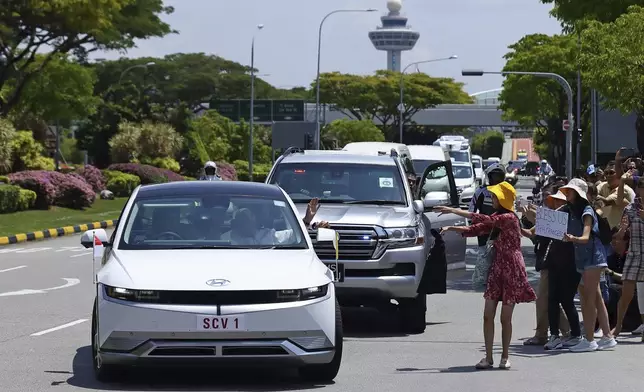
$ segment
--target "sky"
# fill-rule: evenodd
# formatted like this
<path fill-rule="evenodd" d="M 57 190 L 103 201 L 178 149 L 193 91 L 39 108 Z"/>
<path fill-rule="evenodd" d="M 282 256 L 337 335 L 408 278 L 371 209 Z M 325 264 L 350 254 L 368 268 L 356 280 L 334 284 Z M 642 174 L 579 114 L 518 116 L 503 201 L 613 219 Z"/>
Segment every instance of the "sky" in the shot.
<path fill-rule="evenodd" d="M 321 72 L 338 72 L 367 75 L 386 67 L 386 53 L 375 50 L 368 37 L 368 32 L 380 24 L 380 17 L 388 12 L 385 0 L 165 0 L 166 5 L 174 6 L 176 12 L 163 18 L 179 33 L 159 39 L 142 40 L 127 53 L 127 57 L 162 56 L 173 53 L 204 52 L 249 65 L 252 39 L 255 33 L 255 66 L 263 79 L 280 88 L 291 88 L 297 86 L 309 86 L 316 76 L 318 28 L 322 19 L 327 13 L 337 9 L 361 9 L 376 8 L 378 12 L 362 13 L 338 13 L 328 18 L 323 27 L 321 51 Z M 465 83 L 465 90 L 470 93 L 499 88 L 502 83 L 502 76 L 462 77 L 461 69 L 483 69 L 489 71 L 499 71 L 504 65 L 503 55 L 508 52 L 507 47 L 525 35 L 535 33 L 556 34 L 561 32 L 560 23 L 549 16 L 550 6 L 541 4 L 539 0 L 403 0 L 401 13 L 409 18 L 408 25 L 420 33 L 420 38 L 412 51 L 403 52 L 402 64 L 457 55 L 459 59 L 420 65 L 420 71 L 438 77 L 450 77 Z M 115 59 L 122 56 L 118 53 L 96 53 L 95 58 Z M 256 30 L 259 24 L 265 25 L 261 31 Z"/>

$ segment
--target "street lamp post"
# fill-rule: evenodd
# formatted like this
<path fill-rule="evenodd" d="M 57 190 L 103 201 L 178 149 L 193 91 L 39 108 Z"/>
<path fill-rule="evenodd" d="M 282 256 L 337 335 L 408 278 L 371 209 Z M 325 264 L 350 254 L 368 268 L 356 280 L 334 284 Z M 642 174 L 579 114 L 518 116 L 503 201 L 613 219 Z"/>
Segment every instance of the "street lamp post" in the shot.
<path fill-rule="evenodd" d="M 149 63 L 141 64 L 137 64 L 129 67 L 124 70 L 121 74 L 119 78 L 119 84 L 121 84 L 123 77 L 130 71 L 134 69 L 141 68 L 146 69 L 150 66 L 153 66 L 157 63 L 153 62 L 147 62 Z"/>
<path fill-rule="evenodd" d="M 402 71 L 400 77 L 400 102 L 398 107 L 399 113 L 399 135 L 400 143 L 403 143 L 403 116 L 405 107 L 404 106 L 403 95 L 404 97 L 404 77 L 405 73 L 410 67 L 415 66 L 422 64 L 450 60 L 457 59 L 458 57 L 456 54 L 446 58 L 440 58 L 421 61 L 414 62 L 407 65 Z"/>
<path fill-rule="evenodd" d="M 316 119 L 316 148 L 319 149 L 320 147 L 320 77 L 320 72 L 321 50 L 322 30 L 324 23 L 328 17 L 334 14 L 339 13 L 366 12 L 374 12 L 378 9 L 368 8 L 370 9 L 340 9 L 332 11 L 325 15 L 321 21 L 319 27 L 318 37 L 317 58 L 316 92 L 315 121 Z"/>
<path fill-rule="evenodd" d="M 249 161 L 248 165 L 249 175 L 249 181 L 253 182 L 253 164 L 254 156 L 253 158 L 254 138 L 254 98 L 255 94 L 254 87 L 255 80 L 254 65 L 254 52 L 256 33 L 252 36 L 251 49 L 251 86 L 250 107 L 249 130 Z M 256 26 L 257 31 L 262 30 L 264 27 L 263 23 Z"/>
<path fill-rule="evenodd" d="M 494 71 L 472 70 L 462 70 L 462 76 L 481 76 L 486 74 L 509 75 L 526 75 L 553 79 L 559 83 L 564 89 L 566 93 L 568 102 L 568 116 L 569 128 L 566 134 L 566 175 L 569 179 L 573 177 L 573 160 L 572 156 L 573 130 L 575 129 L 573 111 L 573 92 L 571 87 L 567 80 L 559 74 L 546 72 L 534 72 L 512 71 Z"/>

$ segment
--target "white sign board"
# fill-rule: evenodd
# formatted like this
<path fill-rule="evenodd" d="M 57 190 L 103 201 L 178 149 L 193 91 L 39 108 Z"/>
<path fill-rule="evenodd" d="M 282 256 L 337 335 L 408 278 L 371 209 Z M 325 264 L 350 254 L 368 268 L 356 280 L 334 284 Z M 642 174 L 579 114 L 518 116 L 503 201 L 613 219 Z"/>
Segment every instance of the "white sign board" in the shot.
<path fill-rule="evenodd" d="M 536 228 L 535 233 L 536 235 L 559 240 L 563 239 L 564 235 L 567 231 L 568 217 L 568 213 L 549 209 L 544 207 L 537 208 L 536 223 Z"/>

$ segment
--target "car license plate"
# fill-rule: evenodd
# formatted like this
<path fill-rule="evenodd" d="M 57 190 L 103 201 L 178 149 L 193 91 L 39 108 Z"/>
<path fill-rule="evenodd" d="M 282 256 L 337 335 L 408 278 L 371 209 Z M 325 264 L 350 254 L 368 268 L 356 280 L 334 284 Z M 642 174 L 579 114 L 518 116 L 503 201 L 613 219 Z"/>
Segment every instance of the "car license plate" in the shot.
<path fill-rule="evenodd" d="M 344 264 L 340 263 L 337 264 L 337 271 L 336 268 L 336 263 L 325 263 L 327 266 L 332 272 L 334 276 L 334 279 L 338 282 L 344 282 L 345 276 L 345 271 Z"/>
<path fill-rule="evenodd" d="M 207 316 L 198 316 L 198 322 L 197 329 L 201 331 L 236 331 L 245 330 L 244 316 L 219 316 L 209 315 Z"/>

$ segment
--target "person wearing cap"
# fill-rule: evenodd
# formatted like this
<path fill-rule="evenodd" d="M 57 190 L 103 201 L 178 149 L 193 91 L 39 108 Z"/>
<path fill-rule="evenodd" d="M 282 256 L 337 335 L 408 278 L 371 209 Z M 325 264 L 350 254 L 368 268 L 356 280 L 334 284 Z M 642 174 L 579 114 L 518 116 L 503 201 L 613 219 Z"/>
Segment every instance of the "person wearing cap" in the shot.
<path fill-rule="evenodd" d="M 583 283 L 580 287 L 581 294 L 581 307 L 584 324 L 585 337 L 576 346 L 570 347 L 570 352 L 588 352 L 612 348 L 617 344 L 610 330 L 608 314 L 605 304 L 601 299 L 600 280 L 607 263 L 606 251 L 601 241 L 598 220 L 597 216 L 588 199 L 588 185 L 583 179 L 574 178 L 566 185 L 559 189 L 565 195 L 569 205 L 568 233 L 564 234 L 564 241 L 573 243 L 574 247 L 576 269 L 582 276 Z M 595 322 L 597 318 L 604 335 L 599 342 L 595 342 Z"/>
<path fill-rule="evenodd" d="M 217 167 L 216 163 L 212 161 L 209 161 L 205 163 L 204 168 L 204 175 L 203 175 L 198 179 L 200 180 L 211 181 L 215 181 L 222 180 L 222 179 L 217 173 Z"/>
<path fill-rule="evenodd" d="M 544 263 L 547 267 L 548 299 L 547 312 L 550 331 L 550 338 L 544 346 L 545 350 L 553 350 L 574 347 L 582 341 L 579 316 L 574 303 L 574 298 L 577 291 L 581 276 L 577 271 L 574 261 L 574 247 L 571 243 L 550 239 L 547 245 L 544 257 Z M 570 213 L 566 196 L 560 191 L 546 198 L 545 203 L 548 208 L 562 212 Z M 569 325 L 570 335 L 566 337 L 562 327 L 561 308 L 564 312 L 567 326 Z M 561 328 L 564 336 L 559 334 Z"/>
<path fill-rule="evenodd" d="M 476 365 L 476 369 L 489 369 L 493 367 L 494 321 L 499 301 L 502 303 L 501 314 L 502 336 L 502 353 L 499 368 L 508 370 L 511 366 L 509 359 L 509 350 L 512 334 L 512 317 L 515 305 L 519 303 L 532 302 L 536 300 L 536 295 L 529 282 L 521 249 L 521 240 L 522 232 L 518 217 L 514 212 L 516 196 L 516 190 L 508 182 L 502 182 L 496 185 L 488 186 L 487 190 L 491 193 L 495 213 L 491 215 L 480 214 L 449 207 L 437 207 L 433 209 L 441 214 L 452 213 L 472 220 L 473 224 L 469 227 L 459 226 L 450 226 L 442 228 L 442 232 L 451 231 L 457 232 L 467 237 L 489 234 L 494 243 L 495 250 L 494 259 L 490 268 L 484 295 L 485 301 L 483 318 L 484 322 L 483 331 L 484 335 L 486 356 Z"/>

